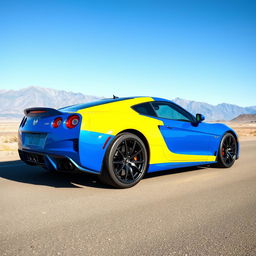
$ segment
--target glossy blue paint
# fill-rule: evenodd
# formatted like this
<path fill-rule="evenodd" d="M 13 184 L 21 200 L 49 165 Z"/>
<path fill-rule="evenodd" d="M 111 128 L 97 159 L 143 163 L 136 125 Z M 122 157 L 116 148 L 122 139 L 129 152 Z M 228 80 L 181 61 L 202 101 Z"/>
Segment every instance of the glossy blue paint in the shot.
<path fill-rule="evenodd" d="M 178 154 L 201 155 L 212 155 L 216 154 L 221 137 L 217 131 L 216 133 L 216 129 L 211 129 L 212 124 L 203 123 L 199 123 L 196 125 L 192 124 L 194 123 L 173 120 L 161 119 L 164 123 L 164 126 L 159 127 L 160 130 L 163 136 L 168 148 L 170 151 Z"/>
<path fill-rule="evenodd" d="M 75 147 L 75 144 L 79 138 L 80 130 L 80 124 L 74 128 L 70 129 L 66 127 L 65 122 L 70 115 L 69 113 L 62 113 L 61 115 L 55 116 L 27 117 L 27 120 L 24 126 L 19 128 L 19 136 L 18 143 L 19 149 L 23 150 L 36 151 L 34 152 L 53 154 L 63 156 L 71 157 L 74 161 L 79 162 L 79 154 Z M 25 143 L 27 134 L 44 134 L 45 138 L 44 141 L 37 145 L 30 145 Z M 56 117 L 61 117 L 63 121 L 61 125 L 57 128 L 52 128 L 52 123 Z M 82 118 L 80 115 L 80 119 Z"/>
<path fill-rule="evenodd" d="M 155 97 L 153 97 L 151 98 L 155 100 L 153 101 L 161 101 L 170 102 L 176 104 L 174 102 L 163 98 Z"/>
<path fill-rule="evenodd" d="M 51 155 L 63 156 L 69 159 L 81 170 L 89 170 L 94 173 L 100 173 L 105 152 L 111 140 L 114 136 L 112 135 L 80 130 L 80 124 L 74 128 L 70 129 L 65 126 L 65 121 L 71 113 L 63 113 L 59 116 L 63 119 L 63 123 L 57 128 L 52 128 L 52 123 L 57 116 L 53 116 L 49 117 L 45 116 L 39 117 L 27 117 L 27 121 L 25 125 L 19 129 L 19 149 L 24 150 L 28 150 L 31 152 L 44 153 L 47 157 L 47 163 L 55 169 L 57 168 L 53 158 L 51 158 Z M 44 135 L 44 141 L 37 145 L 32 145 L 26 144 L 26 136 L 33 134 Z M 104 144 L 110 136 L 110 139 L 103 150 Z M 75 145 L 78 141 L 78 149 L 77 151 Z"/>
<path fill-rule="evenodd" d="M 85 167 L 95 171 L 96 172 L 100 172 L 101 170 L 104 157 L 106 151 L 109 145 L 113 139 L 115 137 L 112 135 L 95 132 L 88 131 L 84 130 L 81 130 L 79 139 L 79 143 L 80 161 L 81 165 Z M 104 149 L 103 148 L 103 147 L 105 143 L 110 136 L 110 139 Z"/>
<path fill-rule="evenodd" d="M 80 130 L 80 123 L 77 127 L 70 129 L 66 127 L 65 122 L 71 113 L 65 111 L 72 111 L 72 107 L 57 111 L 58 116 L 48 116 L 44 115 L 35 117 L 28 116 L 25 125 L 19 128 L 19 137 L 18 142 L 20 150 L 27 150 L 31 152 L 36 152 L 44 154 L 47 164 L 54 169 L 58 169 L 54 156 L 62 156 L 67 158 L 80 170 L 87 172 L 99 174 L 101 171 L 104 158 L 106 151 L 114 136 L 112 135 L 89 131 L 84 130 Z M 204 122 L 194 123 L 167 119 L 150 116 L 148 118 L 155 118 L 163 121 L 164 125 L 159 127 L 168 148 L 172 152 L 180 154 L 199 155 L 215 155 L 218 153 L 220 141 L 226 132 L 231 131 L 237 136 L 233 130 L 224 124 L 209 124 Z M 170 163 L 149 164 L 148 172 L 153 172 L 171 169 L 208 164 L 213 162 L 175 162 Z M 27 133 L 41 134 L 40 139 L 41 142 L 37 145 L 31 145 L 26 138 Z M 64 122 L 57 128 L 53 128 L 52 123 L 56 117 L 61 117 Z M 154 100 L 159 101 L 171 102 L 171 101 L 159 98 L 154 98 Z M 96 104 L 107 104 L 115 100 L 108 100 Z M 110 136 L 110 140 L 107 143 L 105 148 L 102 147 Z M 81 120 L 82 116 L 78 114 Z M 87 107 L 91 107 L 90 103 Z"/>
<path fill-rule="evenodd" d="M 150 173 L 159 171 L 170 170 L 168 169 L 183 168 L 193 166 L 207 165 L 210 164 L 216 163 L 215 161 L 213 162 L 179 162 L 175 163 L 173 162 L 169 163 L 151 164 L 149 165 L 148 170 L 147 172 Z"/>
<path fill-rule="evenodd" d="M 229 127 L 223 124 L 217 123 L 195 122 L 189 122 L 177 120 L 172 120 L 164 118 L 152 117 L 163 121 L 164 125 L 159 127 L 168 148 L 172 152 L 180 154 L 201 155 L 218 155 L 219 145 L 221 140 L 223 136 L 226 132 L 231 131 L 237 136 L 233 130 Z M 156 101 L 161 102 L 171 103 L 177 105 L 177 104 L 171 101 L 165 99 L 159 98 L 152 98 Z"/>
<path fill-rule="evenodd" d="M 100 173 L 97 169 L 97 171 L 90 169 L 84 167 L 75 162 L 73 159 L 69 158 L 68 158 L 73 164 L 75 167 L 81 171 L 90 173 L 94 174 L 98 174 Z"/>

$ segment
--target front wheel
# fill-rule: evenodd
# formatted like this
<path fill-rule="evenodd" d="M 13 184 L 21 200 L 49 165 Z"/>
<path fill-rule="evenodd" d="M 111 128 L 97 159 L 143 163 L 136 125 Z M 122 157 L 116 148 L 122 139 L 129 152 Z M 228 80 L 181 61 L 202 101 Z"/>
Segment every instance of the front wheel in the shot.
<path fill-rule="evenodd" d="M 146 148 L 142 140 L 137 136 L 133 134 L 129 133 L 121 133 L 114 139 L 107 150 L 105 157 L 103 168 L 100 178 L 101 181 L 117 188 L 128 188 L 133 186 L 139 182 L 145 174 L 147 167 L 148 161 L 148 157 Z"/>
<path fill-rule="evenodd" d="M 229 133 L 226 133 L 223 137 L 222 139 L 219 147 L 218 160 L 217 166 L 220 167 L 224 168 L 228 168 L 232 166 L 237 158 L 237 153 L 238 149 L 237 142 L 233 134 Z"/>

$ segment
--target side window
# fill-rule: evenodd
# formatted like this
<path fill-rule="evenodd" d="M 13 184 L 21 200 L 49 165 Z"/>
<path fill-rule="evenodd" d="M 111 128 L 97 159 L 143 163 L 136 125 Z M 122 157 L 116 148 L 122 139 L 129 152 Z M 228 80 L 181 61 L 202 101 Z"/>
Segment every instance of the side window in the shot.
<path fill-rule="evenodd" d="M 132 107 L 134 110 L 140 114 L 152 116 L 156 116 L 156 115 L 152 107 L 149 103 L 141 103 L 143 104 L 139 104 Z"/>
<path fill-rule="evenodd" d="M 181 108 L 173 104 L 166 103 L 162 102 L 155 102 L 153 103 L 152 103 L 154 110 L 159 118 L 172 119 L 170 120 L 186 121 L 190 122 L 194 121 L 192 115 L 187 112 Z"/>

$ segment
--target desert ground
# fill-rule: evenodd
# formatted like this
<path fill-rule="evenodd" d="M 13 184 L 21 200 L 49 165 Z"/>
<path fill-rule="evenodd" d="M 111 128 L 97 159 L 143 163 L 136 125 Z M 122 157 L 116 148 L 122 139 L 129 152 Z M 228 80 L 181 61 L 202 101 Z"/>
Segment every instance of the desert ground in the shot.
<path fill-rule="evenodd" d="M 20 120 L 1 120 L 0 125 L 0 161 L 2 161 L 13 160 L 18 159 L 17 148 L 17 133 Z M 246 140 L 256 140 L 256 123 L 246 123 L 230 122 L 226 122 L 224 123 L 231 127 L 236 131 L 239 136 L 239 140 L 241 141 Z"/>
<path fill-rule="evenodd" d="M 14 120 L 0 120 L 0 161 L 13 160 L 18 159 L 17 147 L 17 137 L 18 129 L 20 121 Z"/>

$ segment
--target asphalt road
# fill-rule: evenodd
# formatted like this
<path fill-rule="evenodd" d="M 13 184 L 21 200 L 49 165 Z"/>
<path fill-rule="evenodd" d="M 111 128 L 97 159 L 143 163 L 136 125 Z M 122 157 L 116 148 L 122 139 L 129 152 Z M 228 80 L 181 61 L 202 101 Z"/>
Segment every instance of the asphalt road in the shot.
<path fill-rule="evenodd" d="M 205 168 L 189 168 L 181 170 L 173 170 L 148 176 L 133 188 L 124 190 L 113 189 L 99 184 L 94 177 L 82 174 L 48 174 L 43 169 L 23 165 L 20 161 L 4 162 L 0 163 L 0 172 L 1 176 L 0 185 L 0 255 L 175 255 L 236 255 L 256 255 L 256 141 L 241 142 L 241 157 L 231 169 Z"/>

